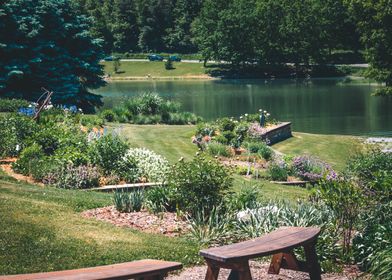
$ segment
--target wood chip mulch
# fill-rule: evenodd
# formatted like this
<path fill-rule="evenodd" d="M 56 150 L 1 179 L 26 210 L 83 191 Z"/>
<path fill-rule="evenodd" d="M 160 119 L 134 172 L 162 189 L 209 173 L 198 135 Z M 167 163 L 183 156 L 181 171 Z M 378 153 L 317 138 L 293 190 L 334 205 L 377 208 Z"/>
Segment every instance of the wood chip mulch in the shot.
<path fill-rule="evenodd" d="M 282 269 L 279 275 L 268 274 L 269 263 L 265 262 L 250 261 L 250 267 L 253 280 L 308 280 L 310 276 L 306 273 L 289 270 Z M 206 273 L 207 267 L 205 266 L 197 266 L 195 267 L 188 268 L 177 274 L 171 274 L 166 280 L 195 280 L 204 279 Z M 354 266 L 348 266 L 350 267 L 345 267 L 343 273 L 333 273 L 323 274 L 322 277 L 323 280 L 350 280 L 357 279 L 361 274 L 358 269 Z M 222 269 L 219 274 L 219 280 L 224 280 L 228 279 L 229 273 L 230 271 L 226 269 Z M 365 280 L 370 278 L 363 277 L 361 279 Z"/>
<path fill-rule="evenodd" d="M 83 211 L 82 216 L 88 218 L 94 218 L 101 221 L 105 221 L 117 226 L 124 227 L 128 227 L 150 233 L 157 233 L 173 237 L 178 236 L 187 232 L 188 232 L 189 228 L 187 223 L 177 217 L 176 213 L 163 213 L 159 215 L 155 215 L 146 211 L 127 213 L 118 212 L 113 206 L 106 207 Z"/>

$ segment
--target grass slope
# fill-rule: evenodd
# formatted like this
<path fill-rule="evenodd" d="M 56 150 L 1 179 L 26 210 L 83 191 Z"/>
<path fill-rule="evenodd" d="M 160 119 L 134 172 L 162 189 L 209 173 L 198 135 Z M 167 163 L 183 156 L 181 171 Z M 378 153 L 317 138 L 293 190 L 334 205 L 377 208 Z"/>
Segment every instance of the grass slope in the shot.
<path fill-rule="evenodd" d="M 165 67 L 164 62 L 130 61 L 122 61 L 121 64 L 119 73 L 115 74 L 113 68 L 113 62 L 103 62 L 104 68 L 105 73 L 110 74 L 113 78 L 120 77 L 146 77 L 148 74 L 152 77 L 169 77 L 190 76 L 194 76 L 205 75 L 205 68 L 203 67 L 203 63 L 195 63 L 177 62 L 173 62 L 174 69 L 166 70 Z"/>
<path fill-rule="evenodd" d="M 359 139 L 350 136 L 328 135 L 323 135 L 303 133 L 293 133 L 293 137 L 277 144 L 273 145 L 273 148 L 283 153 L 293 155 L 309 154 L 318 157 L 332 165 L 332 166 L 338 170 L 343 170 L 347 161 L 351 155 L 359 151 L 360 148 Z"/>
<path fill-rule="evenodd" d="M 182 238 L 170 238 L 158 235 L 148 234 L 125 228 L 119 228 L 104 222 L 82 218 L 79 212 L 85 209 L 111 204 L 111 196 L 107 194 L 57 189 L 49 187 L 40 187 L 18 182 L 0 173 L 0 274 L 9 274 L 59 270 L 101 265 L 150 258 L 179 261 L 187 265 L 198 262 L 198 246 Z"/>
<path fill-rule="evenodd" d="M 194 133 L 195 126 L 181 125 L 130 125 L 126 124 L 124 125 L 120 125 L 121 129 L 121 135 L 124 136 L 133 147 L 144 147 L 152 150 L 164 156 L 172 163 L 177 162 L 179 158 L 183 157 L 190 160 L 197 151 L 197 146 L 191 143 L 191 138 Z M 116 125 L 111 125 L 115 127 Z"/>

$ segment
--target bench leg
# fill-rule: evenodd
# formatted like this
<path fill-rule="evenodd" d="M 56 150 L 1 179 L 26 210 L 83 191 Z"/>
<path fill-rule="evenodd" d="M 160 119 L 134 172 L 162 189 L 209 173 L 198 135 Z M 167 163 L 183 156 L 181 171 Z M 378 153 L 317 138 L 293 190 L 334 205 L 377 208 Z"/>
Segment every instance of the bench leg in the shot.
<path fill-rule="evenodd" d="M 228 278 L 228 280 L 252 280 L 249 264 L 248 262 L 244 262 L 246 263 L 242 263 L 235 266 L 237 267 L 232 269 Z"/>
<path fill-rule="evenodd" d="M 206 259 L 207 267 L 207 271 L 206 275 L 205 280 L 217 280 L 218 278 L 220 268 L 214 264 L 214 263 L 207 260 Z"/>
<path fill-rule="evenodd" d="M 319 264 L 315 246 L 316 246 L 316 242 L 315 242 L 304 245 L 304 249 L 305 253 L 307 266 L 309 270 L 310 279 L 313 280 L 321 280 L 321 269 Z"/>

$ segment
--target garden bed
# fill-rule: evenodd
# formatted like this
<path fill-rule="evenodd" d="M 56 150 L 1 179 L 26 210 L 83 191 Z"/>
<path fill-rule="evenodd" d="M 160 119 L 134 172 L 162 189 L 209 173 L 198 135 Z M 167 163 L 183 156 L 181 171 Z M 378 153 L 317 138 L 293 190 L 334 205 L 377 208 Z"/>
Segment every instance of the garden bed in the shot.
<path fill-rule="evenodd" d="M 188 232 L 188 224 L 177 217 L 176 213 L 172 213 L 166 212 L 162 213 L 158 216 L 145 211 L 137 212 L 125 213 L 117 211 L 113 206 L 106 207 L 89 210 L 82 213 L 82 216 L 88 218 L 94 218 L 101 221 L 105 221 L 117 226 L 124 227 L 128 227 L 150 233 L 162 234 L 168 236 L 175 237 Z"/>

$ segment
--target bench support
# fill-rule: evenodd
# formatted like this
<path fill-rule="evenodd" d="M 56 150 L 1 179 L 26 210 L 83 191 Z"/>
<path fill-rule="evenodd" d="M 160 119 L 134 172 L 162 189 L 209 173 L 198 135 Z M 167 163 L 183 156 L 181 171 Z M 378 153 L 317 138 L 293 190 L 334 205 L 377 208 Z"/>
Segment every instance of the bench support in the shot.
<path fill-rule="evenodd" d="M 229 275 L 228 280 L 252 280 L 251 274 L 248 261 L 244 261 L 236 263 L 225 263 L 209 260 L 211 259 L 206 259 L 207 265 L 207 273 L 205 279 L 206 280 L 217 280 L 218 278 L 220 268 L 232 269 Z"/>
<path fill-rule="evenodd" d="M 303 246 L 305 252 L 306 262 L 300 261 L 296 258 L 292 251 L 285 253 L 278 253 L 273 255 L 268 272 L 270 274 L 279 274 L 281 268 L 293 270 L 297 271 L 308 272 L 311 280 L 321 280 L 321 269 L 318 261 L 316 252 L 315 247 L 316 243 L 314 242 L 312 243 L 306 244 Z"/>

